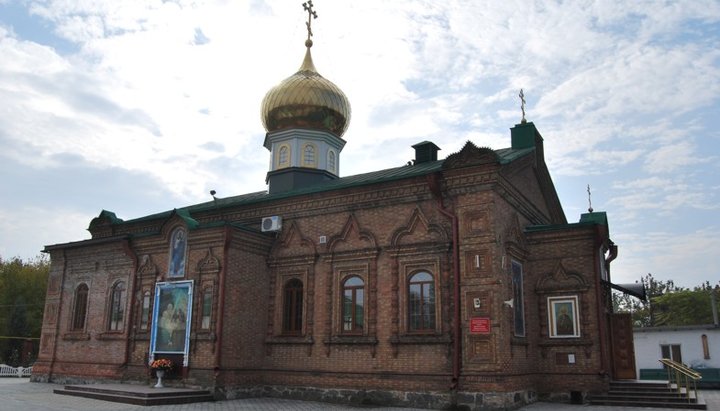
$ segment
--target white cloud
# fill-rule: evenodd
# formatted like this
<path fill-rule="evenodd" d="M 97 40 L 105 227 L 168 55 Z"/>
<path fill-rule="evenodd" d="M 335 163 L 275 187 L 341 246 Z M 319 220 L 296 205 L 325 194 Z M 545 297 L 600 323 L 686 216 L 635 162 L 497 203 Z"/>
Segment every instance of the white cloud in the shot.
<path fill-rule="evenodd" d="M 660 224 L 669 225 L 667 233 L 688 233 L 717 208 L 717 184 L 709 181 L 717 171 L 718 134 L 714 130 L 720 91 L 720 53 L 716 26 L 720 20 L 720 3 L 713 1 L 674 2 L 593 0 L 550 2 L 400 1 L 369 0 L 361 2 L 320 2 L 314 28 L 313 58 L 320 73 L 343 89 L 352 103 L 353 115 L 342 156 L 342 176 L 401 165 L 414 156 L 410 145 L 426 139 L 436 142 L 445 156 L 460 149 L 466 140 L 496 148 L 509 147 L 509 128 L 520 120 L 518 89 L 525 88 L 527 116 L 545 137 L 545 157 L 562 199 L 573 213 L 585 208 L 574 204 L 587 183 L 592 184 L 596 209 L 604 206 L 630 251 L 641 238 L 628 235 L 627 229 L 646 232 Z M 161 187 L 169 208 L 206 200 L 211 187 L 223 197 L 263 189 L 268 160 L 259 115 L 261 98 L 273 86 L 296 71 L 304 55 L 305 16 L 299 4 L 289 0 L 140 2 L 91 0 L 49 0 L 30 4 L 34 20 L 77 48 L 60 50 L 28 40 L 16 26 L 0 17 L 0 139 L 3 155 L 28 171 L 43 170 L 63 175 L 75 161 L 103 175 L 113 172 L 144 176 L 148 187 Z M 101 207 L 137 213 L 162 211 L 112 203 Z M 69 231 L 61 242 L 79 239 Z M 38 206 L 29 198 L 27 208 Z"/>
<path fill-rule="evenodd" d="M 24 259 L 30 258 L 40 255 L 44 245 L 68 242 L 81 240 L 90 237 L 86 230 L 93 216 L 80 213 L 74 210 L 64 209 L 31 207 L 33 208 L 8 210 L 0 208 L 0 258 L 9 259 L 17 256 Z M 39 234 L 37 225 L 41 220 L 44 228 Z M 42 236 L 42 242 L 38 242 L 38 235 Z M 22 249 L 22 254 L 17 253 Z"/>
<path fill-rule="evenodd" d="M 659 147 L 646 156 L 644 167 L 651 173 L 671 173 L 682 167 L 708 161 L 708 159 L 703 159 L 696 157 L 696 147 L 689 141 L 684 141 L 673 144 Z"/>
<path fill-rule="evenodd" d="M 612 187 L 617 193 L 607 204 L 616 207 L 624 213 L 630 213 L 630 218 L 637 218 L 639 213 L 654 212 L 656 217 L 663 218 L 670 216 L 675 218 L 685 213 L 693 213 L 699 210 L 720 210 L 720 205 L 712 199 L 712 192 L 708 192 L 702 184 L 696 183 L 692 184 L 687 182 L 694 179 L 676 175 L 671 177 L 650 177 L 633 180 L 623 180 L 613 183 Z"/>
<path fill-rule="evenodd" d="M 677 285 L 688 287 L 697 286 L 706 281 L 716 283 L 720 277 L 717 271 L 720 261 L 720 255 L 715 251 L 716 245 L 720 239 L 717 227 L 710 226 L 699 230 L 678 232 L 666 231 L 657 231 L 643 232 L 630 235 L 616 236 L 615 240 L 620 246 L 619 256 L 612 268 L 612 274 L 615 282 L 624 283 L 634 282 L 647 273 L 652 273 L 654 277 L 664 280 L 673 279 Z"/>

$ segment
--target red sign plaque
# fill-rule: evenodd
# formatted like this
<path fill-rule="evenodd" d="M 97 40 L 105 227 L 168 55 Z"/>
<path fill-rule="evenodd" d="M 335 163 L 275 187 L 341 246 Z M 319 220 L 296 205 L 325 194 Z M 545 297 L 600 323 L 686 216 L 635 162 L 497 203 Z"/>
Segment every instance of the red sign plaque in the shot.
<path fill-rule="evenodd" d="M 490 318 L 486 317 L 476 317 L 470 319 L 470 334 L 486 334 L 490 333 L 491 326 L 490 322 Z"/>

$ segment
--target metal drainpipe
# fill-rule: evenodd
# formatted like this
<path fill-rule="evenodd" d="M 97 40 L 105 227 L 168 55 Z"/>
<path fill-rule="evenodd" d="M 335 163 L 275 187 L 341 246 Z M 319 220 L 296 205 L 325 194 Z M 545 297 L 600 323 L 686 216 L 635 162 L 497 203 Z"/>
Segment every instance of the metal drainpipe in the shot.
<path fill-rule="evenodd" d="M 609 274 L 609 265 L 613 260 L 617 258 L 618 254 L 618 246 L 616 245 L 611 241 L 609 241 L 609 247 L 610 255 L 606 261 L 607 266 L 606 270 Z"/>
<path fill-rule="evenodd" d="M 602 294 L 602 289 L 599 268 L 600 261 L 599 260 L 599 252 L 594 252 L 594 255 L 596 278 L 595 284 L 596 288 L 597 311 L 598 321 L 603 321 L 607 326 L 608 322 L 607 314 L 603 313 Z M 605 343 L 606 333 L 605 334 L 606 327 L 604 326 L 599 327 L 600 356 L 601 374 L 608 374 Z M 609 263 L 617 257 L 617 248 L 614 244 L 610 247 L 611 251 L 611 258 L 607 260 L 603 259 L 602 264 L 608 264 L 605 268 L 608 273 L 608 281 L 609 279 Z M 612 251 L 614 248 L 614 257 Z"/>
<path fill-rule="evenodd" d="M 459 267 L 459 243 L 458 220 L 457 216 L 443 207 L 442 196 L 440 190 L 439 175 L 438 173 L 426 176 L 429 188 L 437 200 L 438 211 L 450 219 L 452 226 L 452 251 L 454 286 L 453 294 L 454 298 L 453 327 L 454 336 L 453 341 L 453 373 L 451 385 L 451 389 L 457 390 L 459 386 L 460 364 L 460 290 Z"/>
<path fill-rule="evenodd" d="M 218 313 L 216 323 L 216 331 L 215 364 L 214 368 L 215 372 L 215 379 L 219 374 L 221 363 L 221 354 L 223 330 L 224 310 L 225 288 L 225 281 L 227 273 L 228 261 L 228 252 L 232 235 L 230 227 L 226 226 L 224 234 L 223 255 L 223 261 L 220 273 L 218 298 Z"/>
<path fill-rule="evenodd" d="M 137 280 L 136 282 L 138 262 L 137 256 L 130 244 L 130 239 L 125 239 L 123 243 L 123 248 L 126 255 L 132 259 L 131 293 L 129 294 L 130 298 L 130 309 L 127 318 L 129 320 L 126 332 L 125 356 L 123 364 L 120 366 L 127 366 L 129 361 L 130 337 L 131 332 L 130 329 L 132 327 L 134 332 L 135 322 L 133 319 L 133 315 L 135 304 L 134 305 Z"/>

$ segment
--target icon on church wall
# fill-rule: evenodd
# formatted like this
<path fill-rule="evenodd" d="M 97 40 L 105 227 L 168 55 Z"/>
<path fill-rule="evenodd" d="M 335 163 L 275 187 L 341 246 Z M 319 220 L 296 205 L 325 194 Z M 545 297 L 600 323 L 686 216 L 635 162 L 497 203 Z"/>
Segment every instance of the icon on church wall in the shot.
<path fill-rule="evenodd" d="M 170 257 L 168 267 L 168 277 L 184 277 L 185 273 L 186 252 L 187 246 L 187 240 L 185 230 L 182 228 L 178 228 L 173 231 L 170 242 Z"/>
<path fill-rule="evenodd" d="M 193 281 L 180 281 L 176 282 L 165 282 L 156 284 L 155 298 L 153 310 L 153 321 L 151 337 L 151 353 L 185 353 L 187 358 L 189 342 L 192 301 L 192 295 Z"/>
<path fill-rule="evenodd" d="M 577 300 L 577 296 L 566 296 L 562 297 L 548 297 L 548 310 L 550 337 L 561 338 L 568 338 L 579 337 L 579 317 Z"/>

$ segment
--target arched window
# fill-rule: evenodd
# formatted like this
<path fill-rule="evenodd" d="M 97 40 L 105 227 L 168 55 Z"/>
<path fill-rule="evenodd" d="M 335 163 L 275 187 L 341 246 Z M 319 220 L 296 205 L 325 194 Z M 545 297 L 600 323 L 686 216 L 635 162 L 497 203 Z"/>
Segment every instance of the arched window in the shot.
<path fill-rule="evenodd" d="M 284 299 L 283 302 L 283 333 L 291 335 L 300 335 L 302 331 L 303 299 L 303 283 L 297 279 L 291 279 L 285 284 L 283 292 Z"/>
<path fill-rule="evenodd" d="M 212 305 L 213 289 L 209 287 L 203 290 L 202 299 L 201 325 L 201 329 L 210 329 L 211 320 L 212 312 Z"/>
<path fill-rule="evenodd" d="M 281 168 L 288 167 L 290 164 L 290 149 L 288 145 L 283 145 L 279 147 L 278 151 L 277 168 Z"/>
<path fill-rule="evenodd" d="M 706 334 L 703 334 L 701 337 L 702 346 L 703 350 L 703 358 L 707 360 L 711 359 L 709 347 L 708 338 Z"/>
<path fill-rule="evenodd" d="M 183 277 L 185 274 L 185 262 L 187 243 L 186 231 L 180 227 L 173 231 L 170 241 L 170 259 L 168 271 L 168 277 Z"/>
<path fill-rule="evenodd" d="M 434 278 L 429 272 L 422 271 L 414 274 L 410 277 L 408 285 L 408 330 L 412 332 L 425 331 L 434 331 L 435 327 L 435 295 Z"/>
<path fill-rule="evenodd" d="M 327 170 L 334 173 L 336 172 L 336 156 L 334 151 L 329 149 L 328 153 L 327 164 Z"/>
<path fill-rule="evenodd" d="M 143 295 L 142 304 L 141 316 L 140 321 L 140 330 L 147 330 L 149 324 L 150 302 L 150 291 L 145 291 Z"/>
<path fill-rule="evenodd" d="M 303 149 L 303 167 L 316 167 L 316 162 L 315 147 L 311 144 L 306 144 Z"/>
<path fill-rule="evenodd" d="M 342 314 L 342 333 L 362 333 L 364 325 L 364 282 L 359 276 L 352 276 L 344 281 L 343 285 Z"/>
<path fill-rule="evenodd" d="M 109 331 L 119 331 L 123 329 L 124 323 L 124 313 L 126 293 L 124 282 L 117 282 L 113 288 L 111 293 L 110 314 Z"/>
<path fill-rule="evenodd" d="M 525 336 L 524 310 L 523 271 L 523 267 L 521 263 L 512 259 L 511 262 L 513 295 L 514 336 L 523 337 Z M 571 328 L 570 334 L 575 335 L 578 330 L 572 330 Z"/>
<path fill-rule="evenodd" d="M 87 312 L 88 292 L 88 286 L 83 283 L 78 286 L 75 292 L 74 306 L 72 319 L 71 330 L 83 330 L 85 327 L 86 316 Z"/>

